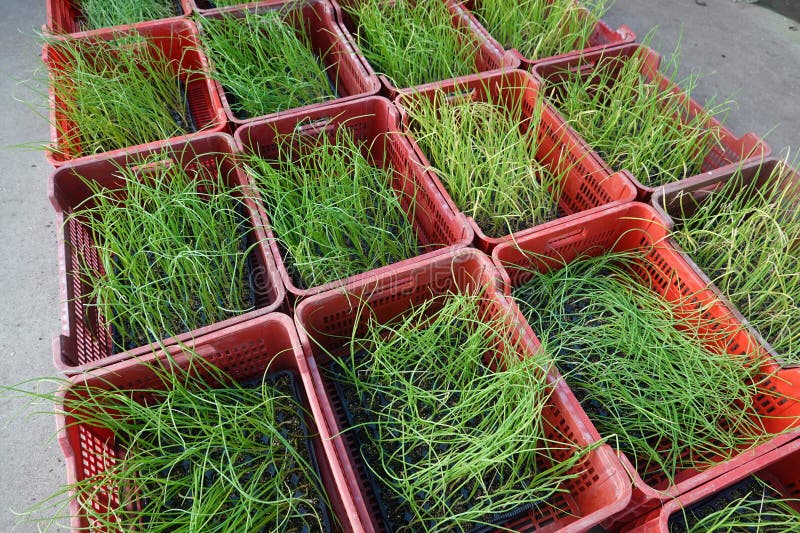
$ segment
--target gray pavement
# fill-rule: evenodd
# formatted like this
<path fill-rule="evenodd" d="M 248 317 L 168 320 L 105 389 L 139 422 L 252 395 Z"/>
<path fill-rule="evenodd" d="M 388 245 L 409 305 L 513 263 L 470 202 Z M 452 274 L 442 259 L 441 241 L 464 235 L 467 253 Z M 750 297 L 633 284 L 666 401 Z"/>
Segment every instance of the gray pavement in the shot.
<path fill-rule="evenodd" d="M 737 136 L 749 131 L 765 136 L 775 154 L 800 147 L 800 40 L 800 24 L 756 4 L 731 0 L 616 0 L 604 20 L 614 27 L 624 23 L 635 31 L 640 42 L 654 26 L 658 28 L 650 45 L 663 55 L 671 54 L 679 41 L 681 50 L 680 77 L 693 72 L 703 73 L 693 94 L 700 104 L 712 97 L 733 98 L 738 104 L 729 114 L 727 124 Z"/>
<path fill-rule="evenodd" d="M 48 127 L 27 103 L 37 98 L 18 83 L 31 78 L 39 63 L 39 44 L 34 33 L 45 20 L 44 0 L 3 0 L 0 21 L 0 233 L 0 384 L 7 385 L 35 377 L 55 375 L 51 360 L 51 337 L 59 331 L 59 310 L 54 217 L 46 196 L 47 180 L 50 170 L 41 152 L 7 147 L 48 140 Z M 800 146 L 800 36 L 797 23 L 758 6 L 731 0 L 617 0 L 605 19 L 614 26 L 625 23 L 643 37 L 653 25 L 661 26 L 652 45 L 663 53 L 670 53 L 682 34 L 683 74 L 693 71 L 705 72 L 695 95 L 701 102 L 713 95 L 734 96 L 740 105 L 729 113 L 728 124 L 737 135 L 749 131 L 766 134 L 775 151 Z M 32 411 L 51 411 L 51 405 L 27 406 L 25 401 L 0 394 L 0 531 L 10 531 L 20 519 L 15 515 L 56 490 L 65 479 L 64 467 L 55 438 L 52 415 L 32 415 Z M 15 531 L 36 531 L 36 525 L 24 521 Z"/>

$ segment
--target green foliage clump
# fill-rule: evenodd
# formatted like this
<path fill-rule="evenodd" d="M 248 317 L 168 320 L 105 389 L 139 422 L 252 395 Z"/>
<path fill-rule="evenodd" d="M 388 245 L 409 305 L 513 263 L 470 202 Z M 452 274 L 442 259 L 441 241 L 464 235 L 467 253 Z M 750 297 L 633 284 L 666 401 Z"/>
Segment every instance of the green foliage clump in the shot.
<path fill-rule="evenodd" d="M 638 253 L 606 254 L 573 262 L 561 269 L 535 276 L 514 292 L 535 331 L 541 332 L 544 342 L 557 356 L 557 364 L 601 434 L 606 437 L 617 436 L 619 448 L 627 452 L 644 479 L 657 479 L 663 475 L 670 483 L 682 470 L 704 467 L 729 457 L 769 436 L 756 413 L 755 398 L 762 392 L 759 366 L 750 353 L 738 354 L 711 348 L 715 344 L 725 345 L 726 331 L 712 333 L 710 319 L 702 316 L 701 310 L 689 311 L 658 296 L 632 269 L 646 258 Z"/>
<path fill-rule="evenodd" d="M 394 263 L 417 255 L 419 246 L 415 230 L 392 185 L 394 169 L 380 167 L 370 153 L 370 145 L 355 139 L 350 129 L 342 125 L 332 137 L 323 133 L 308 140 L 292 134 L 278 139 L 279 152 L 273 161 L 254 155 L 246 157 L 245 163 L 266 205 L 270 226 L 285 254 L 287 266 L 297 286 L 314 287 Z"/>
<path fill-rule="evenodd" d="M 283 10 L 269 10 L 255 13 L 245 12 L 241 16 L 234 14 L 202 19 L 200 37 L 204 51 L 212 62 L 212 74 L 223 86 L 233 111 L 238 116 L 253 117 L 324 101 L 336 96 L 328 81 L 325 68 L 313 52 L 309 38 L 305 33 L 298 34 Z"/>

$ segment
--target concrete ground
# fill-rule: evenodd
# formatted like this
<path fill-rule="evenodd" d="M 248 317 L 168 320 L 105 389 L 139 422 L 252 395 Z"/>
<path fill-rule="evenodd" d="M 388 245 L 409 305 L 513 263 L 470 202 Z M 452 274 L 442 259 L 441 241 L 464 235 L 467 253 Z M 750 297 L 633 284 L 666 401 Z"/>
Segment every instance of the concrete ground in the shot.
<path fill-rule="evenodd" d="M 21 85 L 39 66 L 39 44 L 35 32 L 45 22 L 44 0 L 2 0 L 4 7 L 0 23 L 0 243 L 0 385 L 14 384 L 34 377 L 55 376 L 51 360 L 51 337 L 59 332 L 59 312 L 56 245 L 53 213 L 46 196 L 48 176 L 51 170 L 40 151 L 22 149 L 15 146 L 48 141 L 48 126 L 34 111 L 41 110 L 42 99 Z M 652 45 L 662 53 L 671 53 L 680 35 L 683 53 L 682 74 L 695 71 L 706 73 L 694 95 L 702 102 L 711 95 L 734 96 L 739 105 L 728 116 L 728 124 L 737 135 L 749 131 L 767 135 L 776 153 L 800 145 L 800 35 L 798 23 L 751 3 L 727 0 L 617 0 L 605 18 L 611 25 L 628 24 L 643 38 L 652 26 L 660 26 Z M 28 405 L 28 401 L 0 393 L 0 531 L 36 531 L 36 524 L 20 521 L 18 514 L 56 491 L 65 478 L 63 463 L 55 438 L 50 404 Z"/>

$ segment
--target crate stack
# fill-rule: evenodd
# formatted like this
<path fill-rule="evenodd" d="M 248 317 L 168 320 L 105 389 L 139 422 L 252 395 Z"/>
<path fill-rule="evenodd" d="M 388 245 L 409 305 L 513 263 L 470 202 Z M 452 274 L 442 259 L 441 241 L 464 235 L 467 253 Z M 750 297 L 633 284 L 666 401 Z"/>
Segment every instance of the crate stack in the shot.
<path fill-rule="evenodd" d="M 685 531 L 718 508 L 772 491 L 800 518 L 800 477 L 796 471 L 800 431 L 800 360 L 743 308 L 743 296 L 716 285 L 723 272 L 705 270 L 679 233 L 725 191 L 756 198 L 774 182 L 778 208 L 796 209 L 798 173 L 785 162 L 769 158 L 770 147 L 752 132 L 738 137 L 690 97 L 653 51 L 627 27 L 611 28 L 591 9 L 571 0 L 511 2 L 474 0 L 277 0 L 243 3 L 227 0 L 163 0 L 159 10 L 114 15 L 115 0 L 102 3 L 112 14 L 100 19 L 87 0 L 48 0 L 43 60 L 50 74 L 50 196 L 58 222 L 62 330 L 53 342 L 54 365 L 68 376 L 57 416 L 72 498 L 69 510 L 72 529 L 102 531 L 151 524 L 135 514 L 152 504 L 131 481 L 82 493 L 82 483 L 112 475 L 138 448 L 85 412 L 90 391 L 118 390 L 155 412 L 174 383 L 163 376 L 201 376 L 205 383 L 222 383 L 219 371 L 243 386 L 289 379 L 299 409 L 303 459 L 319 481 L 320 495 L 297 514 L 320 513 L 318 521 L 227 525 L 226 513 L 241 497 L 224 500 L 200 530 L 393 532 L 410 523 L 410 531 Z M 696 335 L 703 349 L 725 354 L 752 371 L 753 394 L 736 402 L 753 417 L 736 446 L 720 456 L 687 444 L 673 473 L 643 467 L 630 446 L 602 431 L 596 408 L 570 378 L 583 372 L 560 364 L 548 332 L 535 328 L 516 291 L 538 279 L 612 253 L 634 257 L 627 282 L 649 291 Z M 404 493 L 380 472 L 398 458 L 385 450 L 371 454 L 364 440 L 383 433 L 378 419 L 360 424 L 354 401 L 376 401 L 372 391 L 349 394 L 333 376 L 347 374 L 346 363 L 373 354 L 361 346 L 376 330 L 390 344 L 404 318 L 427 309 L 419 328 L 433 327 L 444 300 L 454 294 L 476 299 L 476 321 L 490 325 L 482 369 L 502 374 L 513 359 L 554 358 L 530 376 L 547 391 L 537 406 L 525 405 L 540 436 L 516 490 L 535 494 L 541 473 L 564 471 L 560 485 L 538 499 L 510 505 L 491 497 L 507 473 L 453 489 L 454 494 Z M 702 139 L 673 167 L 655 157 L 633 162 L 630 149 L 593 138 L 598 123 L 620 119 L 607 108 L 614 98 L 636 98 L 651 91 L 655 104 L 624 137 L 662 121 L 673 135 Z M 167 95 L 151 97 L 138 126 L 121 110 L 126 79 L 144 75 L 166 80 Z M 125 209 L 152 216 L 182 248 L 171 255 L 126 222 Z M 548 26 L 504 27 L 502 11 L 538 5 Z M 400 460 L 408 476 L 461 445 L 457 442 Z M 233 219 L 230 234 L 208 240 L 192 220 Z M 573 116 L 569 91 L 585 91 L 590 110 Z M 436 365 L 415 370 L 411 382 L 444 379 Z M 417 399 L 380 397 L 383 404 L 417 410 Z M 485 143 L 491 124 L 510 125 L 495 145 Z M 550 206 L 526 212 L 535 188 Z M 127 257 L 108 243 L 141 242 Z M 461 516 L 436 516 L 436 504 L 461 509 Z M 231 258 L 203 243 L 233 243 Z M 796 253 L 797 234 L 787 234 L 786 254 Z M 240 462 L 258 464 L 258 446 Z M 448 112 L 453 130 L 435 129 Z M 798 270 L 784 273 L 787 284 L 797 284 Z M 219 286 L 206 281 L 227 268 Z M 469 514 L 488 501 L 491 512 Z M 492 212 L 508 196 L 511 208 Z M 792 337 L 794 323 L 778 333 Z M 460 330 L 448 342 L 464 342 Z M 189 257 L 188 273 L 177 268 Z"/>

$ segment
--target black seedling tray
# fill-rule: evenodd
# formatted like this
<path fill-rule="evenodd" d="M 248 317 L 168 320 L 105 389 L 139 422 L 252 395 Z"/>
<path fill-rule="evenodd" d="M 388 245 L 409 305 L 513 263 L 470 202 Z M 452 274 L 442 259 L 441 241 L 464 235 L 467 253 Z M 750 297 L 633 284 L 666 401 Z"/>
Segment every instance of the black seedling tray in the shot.
<path fill-rule="evenodd" d="M 306 420 L 306 412 L 302 411 L 295 413 L 298 419 L 300 430 L 299 435 L 294 434 L 282 426 L 280 432 L 283 438 L 294 443 L 297 450 L 314 470 L 319 474 L 320 470 Z M 303 405 L 302 395 L 293 373 L 289 371 L 280 371 L 263 376 L 263 382 L 292 398 L 299 405 Z M 323 527 L 323 532 L 329 533 L 333 531 L 327 506 L 323 500 L 316 499 L 316 510 Z M 244 388 L 256 389 L 262 387 L 262 376 L 257 376 L 249 380 L 243 381 L 240 385 Z M 308 529 L 307 525 L 298 526 L 288 523 L 283 531 L 294 533 L 318 533 Z M 289 481 L 296 484 L 290 487 L 293 493 L 302 492 L 304 484 L 299 476 L 292 476 Z M 218 474 L 212 470 L 208 470 L 203 473 L 205 483 L 210 485 L 218 479 Z M 181 466 L 182 471 L 178 475 L 189 475 L 191 465 L 187 459 Z M 180 501 L 169 501 L 165 504 L 170 508 L 180 508 Z M 259 438 L 263 444 L 269 444 L 269 437 L 262 434 Z M 250 463 L 258 461 L 258 457 L 254 455 L 246 461 Z M 324 494 L 324 488 L 317 483 L 317 490 L 319 494 Z M 163 477 L 168 479 L 174 469 L 170 469 Z M 269 533 L 272 529 L 264 528 L 260 533 Z M 281 413 L 276 413 L 281 424 Z M 303 441 L 302 445 L 298 442 Z"/>
<path fill-rule="evenodd" d="M 750 476 L 735 484 L 718 492 L 713 495 L 671 515 L 668 522 L 668 533 L 683 533 L 703 518 L 714 512 L 724 508 L 735 501 L 742 500 L 746 502 L 759 503 L 770 497 L 781 499 L 780 493 L 755 477 Z M 770 501 L 766 500 L 762 511 L 769 514 L 770 508 Z"/>
<path fill-rule="evenodd" d="M 343 439 L 355 461 L 355 468 L 362 487 L 369 492 L 364 495 L 368 506 L 382 531 L 390 533 L 400 530 L 414 518 L 404 501 L 394 494 L 367 464 L 367 457 L 374 457 L 372 464 L 378 465 L 378 453 L 374 444 L 378 442 L 376 425 L 364 419 L 372 419 L 373 412 L 366 406 L 371 402 L 364 396 L 359 397 L 357 401 L 352 401 L 356 395 L 350 386 L 341 379 L 341 364 L 334 361 L 325 367 L 325 387 L 332 402 Z M 507 513 L 488 515 L 485 520 L 489 525 L 479 525 L 466 529 L 459 529 L 459 533 L 490 533 L 535 507 L 531 504 L 527 504 Z M 389 404 L 381 392 L 371 392 L 372 397 L 377 398 L 380 406 Z M 362 360 L 369 354 L 362 350 L 356 353 L 356 360 Z M 463 488 L 458 496 L 466 498 L 470 492 Z M 405 458 L 412 462 L 416 459 L 410 455 Z M 432 529 L 434 525 L 430 524 L 427 529 Z M 466 509 L 470 508 L 468 502 Z"/>
<path fill-rule="evenodd" d="M 179 111 L 171 107 L 168 109 L 172 117 L 181 128 L 188 133 L 193 133 L 198 131 L 197 125 L 192 113 L 188 98 L 187 85 L 183 80 L 178 80 L 177 82 L 179 86 L 181 96 L 184 107 L 184 111 L 185 115 L 188 119 L 188 124 L 184 119 Z"/>

